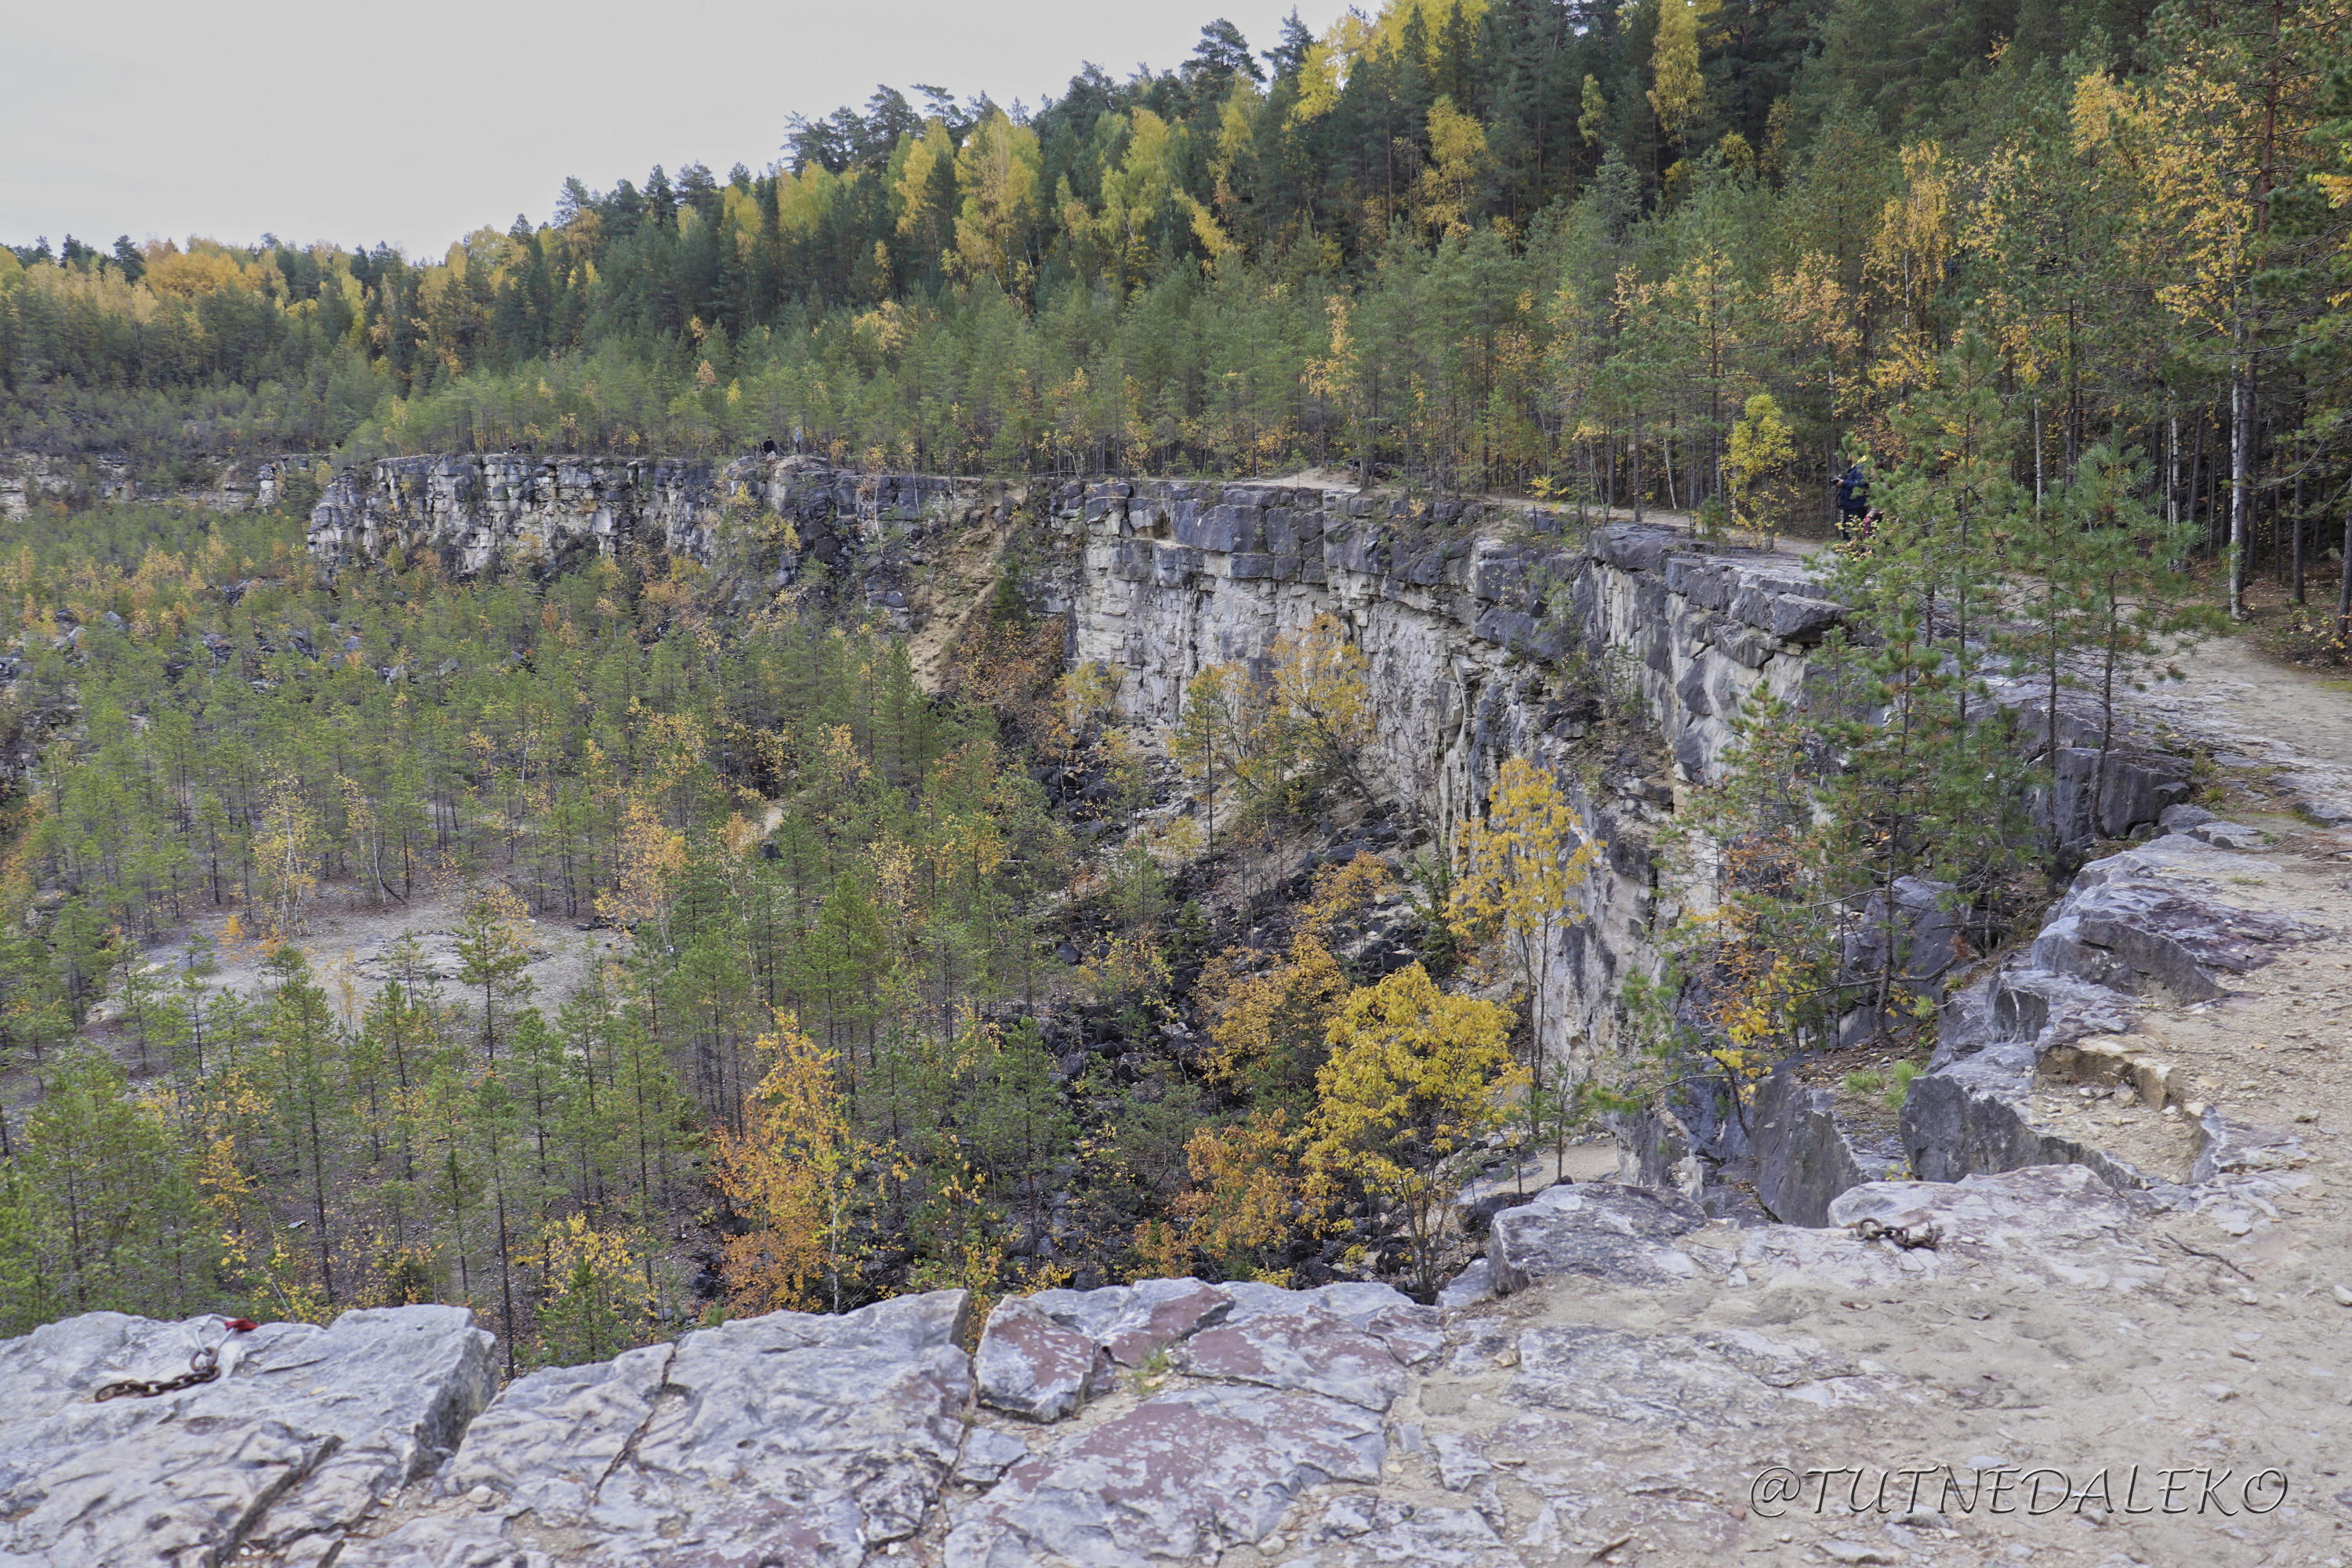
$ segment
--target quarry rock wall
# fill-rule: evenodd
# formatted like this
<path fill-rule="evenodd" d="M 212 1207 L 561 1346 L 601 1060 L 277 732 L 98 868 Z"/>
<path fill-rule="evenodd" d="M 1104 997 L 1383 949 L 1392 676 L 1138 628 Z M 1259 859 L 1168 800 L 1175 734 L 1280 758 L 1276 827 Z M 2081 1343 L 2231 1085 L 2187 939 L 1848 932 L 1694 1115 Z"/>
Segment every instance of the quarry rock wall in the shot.
<path fill-rule="evenodd" d="M 802 456 L 635 460 L 510 454 L 388 458 L 336 474 L 310 519 L 312 553 L 336 567 L 429 551 L 459 574 L 504 564 L 546 570 L 587 552 L 683 553 L 767 588 L 823 583 L 905 632 L 971 610 L 924 587 L 929 559 L 977 530 L 994 530 L 1005 572 L 1039 612 L 1068 616 L 1068 660 L 1112 672 L 1120 715 L 1150 728 L 1173 724 L 1188 681 L 1210 665 L 1266 666 L 1273 642 L 1328 615 L 1367 658 L 1376 720 L 1363 770 L 1409 841 L 1425 844 L 1475 813 L 1507 757 L 1527 756 L 1555 773 L 1601 854 L 1554 959 L 1545 1000 L 1548 1055 L 1576 1076 L 1617 1047 L 1623 978 L 1656 969 L 1655 937 L 1682 911 L 1685 893 L 1664 870 L 1657 840 L 1690 787 L 1720 782 L 1739 713 L 1762 695 L 1801 703 L 1822 682 L 1818 647 L 1843 615 L 1806 556 L 1703 542 L 1683 531 L 1521 503 L 1378 494 L 1311 485 L 1201 480 L 1005 481 L 844 470 Z M 1631 1175 L 1698 1193 L 1726 1159 L 1748 1164 L 1769 1211 L 1818 1223 L 1837 1193 L 1902 1165 L 1894 1146 L 1857 1148 L 1841 1132 L 1825 1096 L 1782 1077 L 1746 1122 L 1703 1100 L 1620 1131 Z M 2059 787 L 2038 805 L 2069 842 L 2147 830 L 2188 793 L 2188 765 L 2128 728 L 2112 736 L 2071 692 L 2057 711 Z M 1978 1140 L 1933 1168 L 1948 1176 L 2031 1163 L 2035 1150 Z M 2042 695 L 2021 680 L 1996 691 L 2007 708 L 2036 710 Z"/>
<path fill-rule="evenodd" d="M 1676 889 L 1662 887 L 1655 842 L 1683 789 L 1719 778 L 1732 717 L 1760 691 L 1793 698 L 1806 682 L 1810 647 L 1837 617 L 1791 557 L 1698 550 L 1674 531 L 1620 525 L 1588 528 L 1559 510 L 1479 502 L 1447 508 L 1312 488 L 1150 481 L 1061 487 L 1048 510 L 1066 548 L 1077 552 L 1071 658 L 1118 674 L 1118 707 L 1138 723 L 1164 728 L 1177 720 L 1187 681 L 1212 664 L 1266 665 L 1273 642 L 1329 615 L 1367 658 L 1375 717 L 1364 771 L 1401 812 L 1438 832 L 1478 812 L 1505 758 L 1523 755 L 1552 770 L 1569 792 L 1584 830 L 1603 849 L 1555 963 L 1544 1015 L 1555 1029 L 1547 1049 L 1572 1069 L 1614 1045 L 1623 975 L 1654 967 L 1653 935 L 1675 911 Z M 1638 713 L 1633 731 L 1604 721 L 1611 709 Z"/>
<path fill-rule="evenodd" d="M 2305 1247 L 2303 1147 L 2196 1100 L 2176 1053 L 2192 1024 L 2306 954 L 2347 960 L 2340 868 L 2294 882 L 2246 828 L 2177 805 L 2178 770 L 2158 749 L 2110 750 L 2105 794 L 2060 779 L 2060 821 L 2141 842 L 2086 864 L 2029 944 L 1954 980 L 1931 1071 L 1915 1082 L 1892 1138 L 1856 1137 L 1828 1089 L 1785 1071 L 1766 1084 L 1737 1131 L 1670 1112 L 1622 1130 L 1633 1182 L 1556 1185 L 1493 1215 L 1486 1257 L 1425 1305 L 1384 1286 L 1152 1280 L 1003 1300 L 982 1320 L 961 1290 L 896 1299 L 841 1317 L 774 1312 L 499 1384 L 497 1345 L 460 1308 L 408 1306 L 253 1330 L 88 1313 L 0 1343 L 0 1567 L 254 1563 L 274 1568 L 918 1563 L 948 1568 L 1606 1561 L 1633 1541 L 1659 1562 L 1722 1561 L 1747 1551 L 1834 1561 L 1978 1561 L 2007 1531 L 1944 1506 L 1862 1519 L 1827 1506 L 1750 1514 L 1749 1479 L 1777 1465 L 1922 1452 L 1970 1479 L 2010 1460 L 2080 1469 L 2179 1458 L 2109 1440 L 2248 1394 L 2227 1458 L 2272 1510 L 2107 1512 L 2040 1542 L 2036 1561 L 2280 1561 L 2336 1542 L 2325 1501 L 2278 1508 L 2278 1486 L 2317 1498 L 2350 1426 L 2334 1384 L 2347 1290 Z M 1622 976 L 1647 965 L 1682 893 L 1661 877 L 1657 837 L 1693 786 L 1717 779 L 1742 705 L 1812 690 L 1835 606 L 1796 557 L 1701 548 L 1678 534 L 1516 507 L 1425 508 L 1315 488 L 1174 483 L 1014 486 L 844 474 L 789 458 L 709 468 L 414 459 L 336 480 L 313 517 L 312 544 L 332 568 L 425 548 L 462 568 L 624 548 L 686 552 L 757 581 L 836 588 L 911 631 L 955 606 L 905 589 L 957 530 L 997 529 L 1006 572 L 1038 607 L 1068 616 L 1070 659 L 1113 670 L 1122 713 L 1165 725 L 1201 668 L 1263 660 L 1276 637 L 1333 616 L 1370 660 L 1379 736 L 1366 762 L 1387 807 L 1422 829 L 1462 819 L 1512 754 L 1553 767 L 1603 853 L 1552 999 L 1566 1059 L 1609 1047 Z M 1778 1224 L 1710 1203 L 1700 1156 L 1742 1158 Z M 2099 1136 L 2126 1102 L 2179 1158 L 2165 1167 Z M 2261 1310 L 2261 1354 L 2213 1363 L 2212 1343 Z M 215 1346 L 220 1376 L 147 1394 Z M 2061 748 L 2092 739 L 2070 711 Z"/>
<path fill-rule="evenodd" d="M 106 501 L 142 501 L 195 506 L 226 513 L 277 505 L 299 489 L 324 465 L 323 457 L 312 454 L 280 454 L 249 458 L 220 457 L 194 458 L 163 472 L 127 456 L 101 454 L 68 458 L 20 452 L 0 454 L 0 518 L 25 520 L 42 505 L 77 508 Z"/>
<path fill-rule="evenodd" d="M 709 563 L 726 551 L 730 519 L 748 525 L 772 516 L 798 525 L 790 540 L 766 540 L 768 566 L 787 580 L 810 562 L 835 568 L 853 560 L 870 572 L 898 540 L 920 523 L 971 521 L 1004 485 L 926 475 L 866 473 L 837 469 L 803 457 L 746 457 L 721 463 L 698 458 L 566 457 L 506 453 L 394 458 L 336 471 L 311 513 L 308 539 L 314 557 L 339 565 L 381 560 L 396 548 L 411 559 L 429 553 L 456 574 L 471 575 L 497 563 L 509 569 L 547 569 L 581 555 L 631 551 L 682 554 Z"/>
<path fill-rule="evenodd" d="M 337 474 L 311 515 L 313 555 L 339 565 L 433 551 L 454 571 L 562 563 L 582 552 L 659 551 L 730 563 L 751 577 L 789 585 L 819 566 L 903 630 L 919 629 L 926 605 L 915 584 L 928 540 L 982 522 L 1012 521 L 1011 554 L 1037 608 L 1070 616 L 1069 658 L 1116 672 L 1119 712 L 1150 726 L 1173 722 L 1187 681 L 1212 663 L 1264 664 L 1274 639 L 1332 615 L 1369 658 L 1377 721 L 1365 772 L 1401 816 L 1432 831 L 1473 814 L 1506 756 L 1527 755 L 1556 769 L 1605 856 L 1554 971 L 1549 1050 L 1564 1061 L 1614 1040 L 1617 985 L 1629 966 L 1651 963 L 1650 936 L 1662 917 L 1652 843 L 1683 786 L 1717 777 L 1738 706 L 1760 689 L 1792 697 L 1805 682 L 1809 648 L 1838 617 L 1795 556 L 1696 549 L 1674 530 L 1581 526 L 1570 513 L 1514 504 L 1391 499 L 1315 487 L 1186 481 L 1008 484 L 835 469 L 800 457 L 750 457 L 725 463 L 496 456 L 390 458 Z M 1647 711 L 1642 743 L 1605 746 L 1597 694 Z M 758 521 L 771 516 L 792 526 L 782 543 Z"/>

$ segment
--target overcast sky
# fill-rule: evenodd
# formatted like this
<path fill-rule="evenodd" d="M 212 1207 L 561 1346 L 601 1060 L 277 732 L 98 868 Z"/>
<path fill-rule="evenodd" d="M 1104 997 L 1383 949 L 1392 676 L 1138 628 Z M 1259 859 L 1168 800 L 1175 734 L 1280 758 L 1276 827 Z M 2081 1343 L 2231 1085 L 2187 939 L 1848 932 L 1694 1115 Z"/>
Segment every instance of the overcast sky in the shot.
<path fill-rule="evenodd" d="M 778 157 L 788 115 L 864 102 L 877 82 L 936 84 L 962 99 L 982 91 L 1034 107 L 1091 59 L 1123 79 L 1141 61 L 1163 69 L 1189 57 L 1203 23 L 1224 15 L 1261 50 L 1271 47 L 1291 0 L 1200 0 L 1199 5 L 1088 5 L 1080 0 L 690 1 L 626 5 L 609 0 L 407 0 L 388 5 L 249 0 L 68 5 L 0 0 L 0 242 L 61 241 L 68 232 L 106 248 L 117 236 L 336 241 L 435 253 L 481 224 L 547 219 L 562 179 L 575 174 L 596 188 L 699 160 L 722 175 L 736 161 L 761 170 Z M 1303 21 L 1318 33 L 1343 9 L 1343 0 L 1297 0 Z"/>

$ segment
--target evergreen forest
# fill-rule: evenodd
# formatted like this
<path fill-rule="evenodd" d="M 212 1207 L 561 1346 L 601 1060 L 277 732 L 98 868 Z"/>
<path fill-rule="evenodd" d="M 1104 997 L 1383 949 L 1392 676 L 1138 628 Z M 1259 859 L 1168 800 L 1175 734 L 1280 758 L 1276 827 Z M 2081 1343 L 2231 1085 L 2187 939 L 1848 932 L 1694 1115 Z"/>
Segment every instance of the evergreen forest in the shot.
<path fill-rule="evenodd" d="M 1724 494 L 1728 437 L 1748 395 L 1773 395 L 1810 475 L 1864 448 L 1893 454 L 1891 414 L 1969 331 L 1996 345 L 2007 390 L 2028 405 L 2035 471 L 2069 473 L 2093 444 L 2139 447 L 2171 508 L 2200 520 L 2208 552 L 2279 569 L 2298 605 L 2341 522 L 2347 44 L 2338 0 L 1395 0 L 1315 36 L 1295 21 L 1268 41 L 1213 21 L 1179 68 L 1118 79 L 1092 67 L 1036 107 L 883 86 L 863 105 L 786 116 L 777 162 L 565 185 L 544 219 L 490 220 L 436 257 L 327 243 L 34 239 L 0 254 L 0 445 L 54 453 L 727 452 L 772 441 L 856 464 L 939 472 L 1276 474 L 1312 462 L 1390 468 L 1446 490 L 1601 495 L 1689 510 Z"/>

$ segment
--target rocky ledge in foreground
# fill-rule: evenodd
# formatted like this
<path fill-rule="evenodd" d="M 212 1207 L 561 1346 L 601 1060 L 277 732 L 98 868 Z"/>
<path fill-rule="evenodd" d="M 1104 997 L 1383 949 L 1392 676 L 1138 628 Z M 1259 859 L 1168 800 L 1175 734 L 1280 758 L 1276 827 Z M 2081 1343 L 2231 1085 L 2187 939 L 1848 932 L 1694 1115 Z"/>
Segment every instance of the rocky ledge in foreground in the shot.
<path fill-rule="evenodd" d="M 217 1317 L 170 1324 L 104 1311 L 66 1320 L 0 1344 L 0 1565 L 210 1564 L 241 1554 L 278 1562 L 315 1561 L 389 1492 L 436 1472 L 496 1391 L 490 1340 L 460 1308 L 419 1306 L 347 1312 L 331 1328 L 278 1322 L 227 1337 Z M 218 1380 L 154 1397 L 93 1402 L 95 1391 L 119 1379 L 169 1380 L 188 1373 L 194 1352 L 225 1342 Z"/>
<path fill-rule="evenodd" d="M 0 1345 L 0 1563 L 67 1565 L 225 1563 L 549 1568 L 561 1564 L 952 1564 L 956 1568 L 1426 1564 L 1517 1568 L 1568 1563 L 2255 1563 L 2343 1556 L 2352 1486 L 2335 1473 L 2352 1433 L 2343 1349 L 2351 1321 L 2324 1266 L 2344 1251 L 2293 1213 L 2249 1241 L 2116 1191 L 2079 1165 L 1941 1183 L 1874 1183 L 1838 1198 L 1825 1230 L 1712 1221 L 1675 1195 L 1607 1184 L 1556 1188 L 1496 1219 L 1488 1258 L 1433 1310 L 1370 1284 L 1300 1291 L 1172 1279 L 998 1303 L 970 1357 L 962 1292 L 898 1299 L 837 1319 L 782 1312 L 515 1382 L 488 1404 L 488 1340 L 450 1308 L 350 1313 L 330 1330 L 271 1324 L 219 1382 L 152 1398 L 90 1403 L 105 1381 L 171 1374 L 208 1327 L 91 1314 Z"/>

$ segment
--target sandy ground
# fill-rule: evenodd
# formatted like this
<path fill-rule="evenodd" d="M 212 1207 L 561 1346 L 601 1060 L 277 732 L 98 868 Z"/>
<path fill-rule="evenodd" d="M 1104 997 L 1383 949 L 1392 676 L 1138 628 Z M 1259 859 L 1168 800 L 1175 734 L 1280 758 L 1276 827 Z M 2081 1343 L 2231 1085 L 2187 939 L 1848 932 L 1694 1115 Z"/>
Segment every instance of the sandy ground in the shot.
<path fill-rule="evenodd" d="M 354 903 L 346 889 L 331 889 L 313 904 L 305 933 L 295 941 L 346 1023 L 355 1025 L 377 989 L 395 976 L 389 954 L 401 939 L 414 936 L 425 960 L 424 982 L 438 984 L 453 1001 L 465 1001 L 456 933 L 468 895 L 463 887 L 416 890 L 406 906 L 388 900 L 383 908 Z M 587 921 L 555 916 L 531 918 L 525 931 L 530 1003 L 551 1014 L 588 975 L 592 963 L 621 956 L 627 938 L 614 930 L 582 930 Z M 225 939 L 227 911 L 200 917 L 173 940 L 148 948 L 145 960 L 158 973 L 174 975 L 185 965 L 190 942 L 201 935 L 215 947 L 215 968 L 207 977 L 208 989 L 252 993 L 261 986 L 265 952 L 257 941 L 233 944 Z M 92 1032 L 113 1039 L 116 1055 L 134 1065 L 136 1048 L 121 1034 L 112 998 L 92 1014 Z"/>
<path fill-rule="evenodd" d="M 2248 850 L 2217 891 L 2234 901 L 2300 917 L 2334 933 L 2288 950 L 2279 960 L 2230 984 L 2228 994 L 2206 1005 L 2155 1015 L 2140 1026 L 2163 1054 L 2187 1068 L 2190 1089 L 2242 1120 L 2294 1131 L 2313 1152 L 2314 1190 L 2301 1223 L 2312 1228 L 2311 1244 L 2352 1268 L 2352 825 L 2316 827 L 2301 806 L 2314 795 L 2352 794 L 2352 688 L 2269 659 L 2244 637 L 2209 643 L 2188 662 L 2189 679 L 2135 696 L 2134 705 L 2158 717 L 2184 739 L 2213 750 L 2218 766 L 2199 804 L 2263 832 L 2267 842 Z"/>
<path fill-rule="evenodd" d="M 2262 1239 L 2233 1243 L 2192 1217 L 2125 1234 L 2144 1264 L 2086 1251 L 2061 1261 L 2057 1280 L 2028 1269 L 1961 1270 L 1860 1289 L 1803 1270 L 1746 1289 L 1614 1289 L 1584 1281 L 1496 1303 L 1474 1349 L 1494 1349 L 1495 1372 L 1457 1352 L 1454 1377 L 1434 1375 L 1416 1391 L 1418 1410 L 1390 1415 L 1465 1430 L 1490 1463 L 1506 1534 L 1532 1546 L 1507 1560 L 1516 1564 L 1881 1563 L 1961 1568 L 2336 1564 L 2352 1557 L 2341 1470 L 2352 1461 L 2352 1385 L 2345 1360 L 2352 1314 L 2331 1299 L 2326 1279 L 2345 1259 L 2284 1222 Z M 1587 1325 L 1666 1341 L 1591 1399 L 1639 1405 L 1647 1378 L 1670 1390 L 1682 1371 L 1674 1346 L 1747 1335 L 1801 1348 L 1829 1362 L 1880 1370 L 1877 1389 L 1790 1408 L 1769 1420 L 1597 1423 L 1540 1418 L 1501 1399 L 1518 1333 L 1545 1326 L 1588 1333 Z M 1845 1500 L 1768 1519 L 1750 1511 L 1752 1480 L 1772 1465 L 1889 1470 L 1932 1463 L 1979 1470 L 2053 1467 L 2078 1483 L 2099 1469 L 2201 1468 L 2207 1476 L 2278 1468 L 2290 1478 L 2286 1504 L 2262 1517 L 2197 1507 L 2199 1478 L 2171 1512 L 1981 1508 L 1897 1521 L 1902 1505 L 1855 1513 Z M 1737 1247 L 1738 1234 L 1721 1224 L 1689 1238 L 1696 1247 Z M 2144 1269 L 2148 1284 L 2127 1291 L 2110 1284 L 2121 1264 Z M 1433 1484 L 1416 1503 L 1461 1502 Z"/>
<path fill-rule="evenodd" d="M 2267 656 L 2246 636 L 2205 642 L 2183 661 L 2188 679 L 2155 687 L 2137 699 L 2138 706 L 2176 718 L 2189 729 L 2220 736 L 2238 736 L 2262 747 L 2284 746 L 2352 776 L 2352 683 L 2284 664 Z"/>
<path fill-rule="evenodd" d="M 341 1020 L 355 1026 L 373 995 L 393 974 L 387 954 L 403 937 L 414 935 L 425 957 L 427 982 L 438 984 L 452 1003 L 469 1001 L 459 983 L 454 934 L 467 896 L 462 887 L 416 890 L 408 905 L 353 905 L 352 889 L 333 886 L 312 905 L 308 931 L 297 942 Z M 582 931 L 580 921 L 557 917 L 530 919 L 526 934 L 530 1001 L 551 1016 L 590 973 L 591 963 L 622 956 L 627 938 L 613 930 Z M 169 983 L 184 965 L 190 940 L 201 934 L 215 946 L 215 967 L 206 977 L 207 990 L 254 993 L 260 988 L 265 953 L 259 942 L 226 942 L 228 910 L 200 916 L 173 939 L 147 948 L 144 959 L 153 975 Z M 136 1037 L 120 1020 L 118 1001 L 111 996 L 94 1008 L 83 1034 L 102 1045 L 135 1080 L 159 1074 L 170 1066 L 158 1052 L 142 1058 Z M 0 1113 L 16 1129 L 40 1095 L 40 1065 L 19 1055 L 0 1070 Z"/>
<path fill-rule="evenodd" d="M 2352 825 L 2315 826 L 2307 805 L 2352 795 L 2352 686 L 2272 660 L 2248 637 L 2207 642 L 2182 662 L 2189 679 L 2156 684 L 2126 700 L 2134 710 L 2156 718 L 2174 740 L 2210 753 L 2215 763 L 2197 804 L 2263 835 L 2210 889 L 2231 902 L 2301 918 L 2335 934 L 2290 948 L 2273 963 L 2229 983 L 2228 994 L 2204 1005 L 2151 1014 L 2124 1043 L 2174 1067 L 2180 1097 L 2220 1105 L 2233 1119 L 2294 1132 L 2312 1152 L 2315 1186 L 2304 1219 L 2332 1215 L 2323 1247 L 2352 1262 L 2352 1213 L 2332 1191 L 2352 1195 Z M 2182 1180 L 2196 1147 L 2186 1125 L 2141 1104 L 2082 1100 L 2055 1085 L 2040 1107 L 2053 1124 L 2095 1141 L 2160 1179 Z"/>
<path fill-rule="evenodd" d="M 1515 1163 L 1502 1163 L 1464 1187 L 1460 1202 L 1470 1205 L 1487 1196 L 1507 1191 L 1524 1191 L 1531 1194 L 1563 1179 L 1580 1183 L 1612 1181 L 1620 1174 L 1622 1162 L 1619 1149 L 1613 1139 L 1601 1138 L 1570 1142 L 1564 1151 L 1549 1148 L 1523 1152 Z"/>

